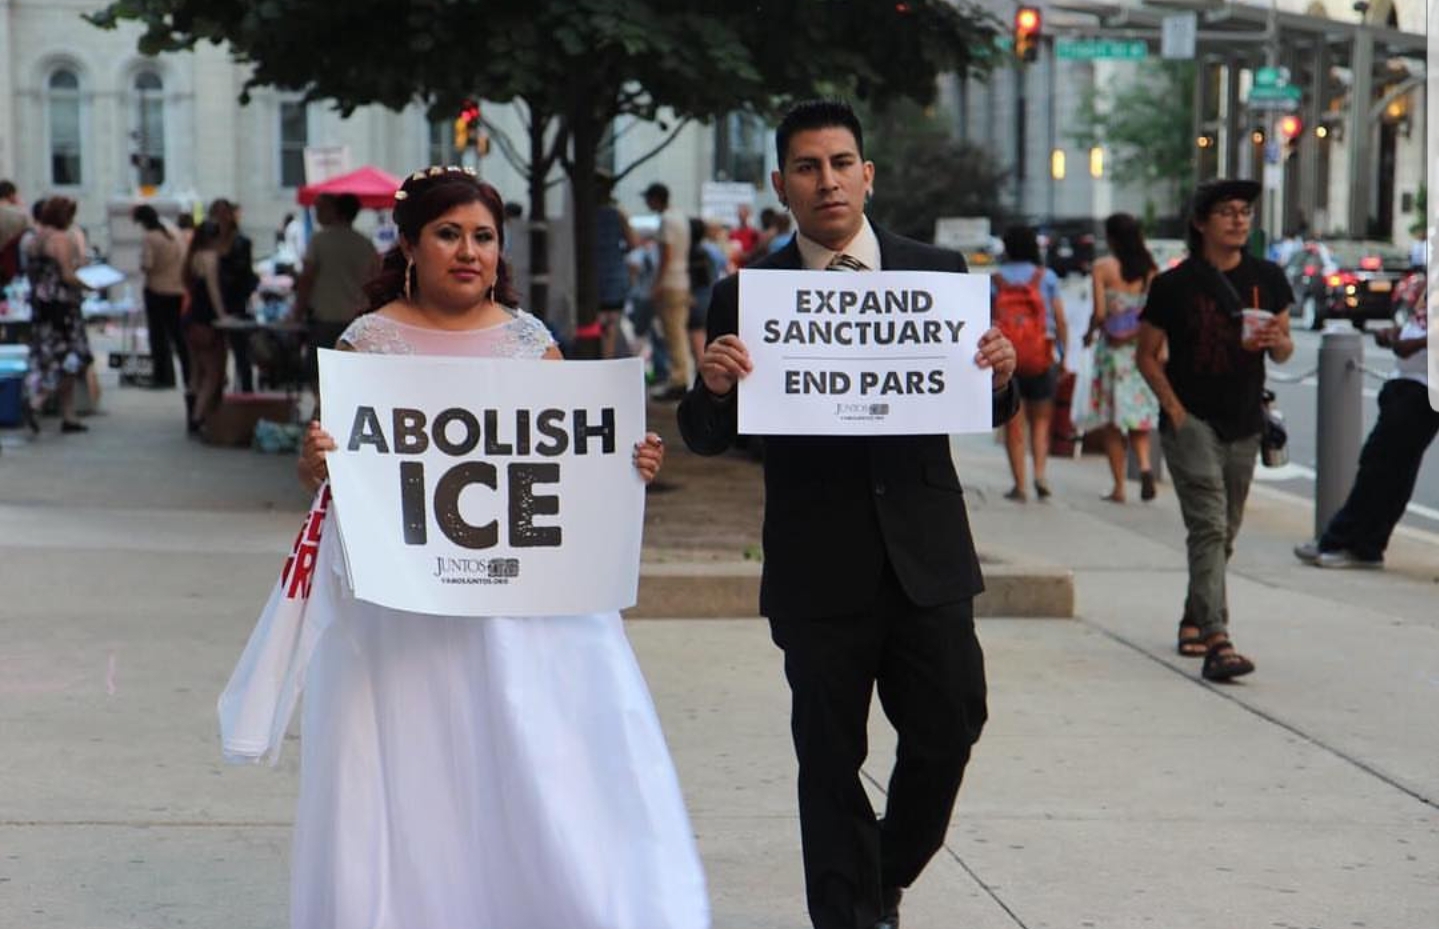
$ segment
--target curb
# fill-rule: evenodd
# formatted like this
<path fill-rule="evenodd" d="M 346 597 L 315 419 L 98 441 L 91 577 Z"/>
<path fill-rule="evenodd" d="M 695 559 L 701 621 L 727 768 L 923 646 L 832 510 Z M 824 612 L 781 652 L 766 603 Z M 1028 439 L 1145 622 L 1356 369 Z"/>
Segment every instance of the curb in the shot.
<path fill-rule="evenodd" d="M 623 614 L 629 619 L 729 619 L 758 617 L 760 566 L 757 562 L 667 562 L 641 565 L 638 603 Z M 1042 565 L 986 562 L 984 571 L 986 589 L 975 601 L 976 618 L 1074 618 L 1074 576 L 1072 570 Z"/>

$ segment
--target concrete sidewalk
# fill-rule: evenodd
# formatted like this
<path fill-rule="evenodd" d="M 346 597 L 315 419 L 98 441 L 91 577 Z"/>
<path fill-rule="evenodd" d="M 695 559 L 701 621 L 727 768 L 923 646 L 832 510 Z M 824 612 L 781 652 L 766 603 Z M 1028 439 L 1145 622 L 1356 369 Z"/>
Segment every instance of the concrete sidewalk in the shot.
<path fill-rule="evenodd" d="M 991 721 L 975 755 L 946 848 L 904 900 L 906 929 L 1082 927 L 1424 929 L 1439 925 L 1439 608 L 1439 543 L 1415 534 L 1396 537 L 1388 572 L 1325 572 L 1296 563 L 1288 548 L 1308 534 L 1304 505 L 1257 486 L 1236 556 L 1230 591 L 1235 639 L 1260 669 L 1240 684 L 1216 688 L 1198 680 L 1198 663 L 1172 654 L 1184 578 L 1182 530 L 1169 486 L 1152 505 L 1100 503 L 1107 479 L 1099 460 L 1054 462 L 1051 503 L 1009 504 L 1002 450 L 984 436 L 955 443 L 980 548 L 1009 560 L 1074 571 L 1076 620 L 981 620 L 991 686 Z M 218 759 L 213 705 L 269 589 L 305 504 L 288 459 L 198 446 L 182 437 L 177 394 L 110 389 L 89 436 L 46 435 L 0 454 L 0 738 L 0 928 L 284 927 L 289 833 L 297 786 L 294 749 L 276 770 L 225 768 Z M 761 620 L 634 620 L 628 627 L 665 724 L 707 866 L 717 929 L 798 929 L 805 926 L 786 694 L 778 655 Z M 866 776 L 880 805 L 893 742 L 877 718 Z M 705 490 L 689 480 L 665 513 L 703 514 Z M 724 481 L 759 480 L 752 464 L 714 462 Z M 736 551 L 730 537 L 706 557 Z"/>

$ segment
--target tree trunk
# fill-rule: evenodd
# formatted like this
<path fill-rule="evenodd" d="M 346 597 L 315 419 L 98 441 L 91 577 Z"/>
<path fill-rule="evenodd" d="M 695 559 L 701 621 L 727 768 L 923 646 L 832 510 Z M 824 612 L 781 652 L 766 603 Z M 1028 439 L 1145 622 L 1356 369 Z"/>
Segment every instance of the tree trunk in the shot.
<path fill-rule="evenodd" d="M 600 336 L 596 327 L 598 300 L 595 238 L 596 234 L 597 192 L 596 168 L 598 147 L 602 137 L 603 123 L 588 112 L 572 114 L 571 135 L 573 145 L 570 178 L 572 188 L 576 285 L 576 337 L 572 353 L 574 357 L 591 359 L 600 357 Z"/>
<path fill-rule="evenodd" d="M 549 275 L 549 247 L 545 184 L 549 163 L 546 150 L 546 129 L 550 121 L 548 115 L 540 113 L 531 102 L 529 131 L 530 141 L 530 163 L 529 190 L 530 212 L 528 227 L 529 233 L 529 311 L 542 320 L 548 317 Z"/>

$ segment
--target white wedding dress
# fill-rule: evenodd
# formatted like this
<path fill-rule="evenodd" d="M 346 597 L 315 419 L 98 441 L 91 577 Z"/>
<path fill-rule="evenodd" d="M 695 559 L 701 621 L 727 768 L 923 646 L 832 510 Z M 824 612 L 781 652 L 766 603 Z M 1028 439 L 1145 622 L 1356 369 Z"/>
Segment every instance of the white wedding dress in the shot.
<path fill-rule="evenodd" d="M 328 585 L 335 616 L 316 646 L 304 683 L 301 785 L 292 868 L 291 925 L 296 929 L 701 929 L 710 925 L 704 877 L 678 783 L 655 710 L 618 614 L 516 618 L 463 618 L 403 613 L 352 599 L 342 567 L 319 572 L 314 583 Z M 358 351 L 538 358 L 552 342 L 542 323 L 519 311 L 503 325 L 470 332 L 441 332 L 411 327 L 374 314 L 360 317 L 342 338 Z M 343 564 L 333 553 L 321 563 Z"/>

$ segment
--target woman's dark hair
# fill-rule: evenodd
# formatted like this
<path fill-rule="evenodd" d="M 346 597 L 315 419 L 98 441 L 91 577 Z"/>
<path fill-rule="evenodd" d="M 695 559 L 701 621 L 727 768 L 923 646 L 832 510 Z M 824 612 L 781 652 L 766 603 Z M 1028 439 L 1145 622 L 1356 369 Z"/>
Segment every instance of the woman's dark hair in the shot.
<path fill-rule="evenodd" d="M 477 202 L 485 206 L 493 218 L 500 248 L 504 247 L 504 202 L 496 189 L 465 170 L 435 167 L 409 175 L 397 193 L 392 216 L 400 236 L 411 247 L 417 246 L 422 228 L 456 207 Z M 385 254 L 380 271 L 364 288 L 370 302 L 369 310 L 373 311 L 402 296 L 406 289 L 407 259 L 398 243 Z M 498 260 L 492 299 L 505 306 L 517 307 L 520 301 L 512 283 L 510 267 L 502 254 Z M 412 279 L 410 283 L 413 289 L 417 283 Z"/>
<path fill-rule="evenodd" d="M 1035 228 L 1028 226 L 1012 226 L 1005 230 L 1002 238 L 1005 259 L 1010 262 L 1027 262 L 1037 265 L 1042 265 L 1042 261 Z"/>
<path fill-rule="evenodd" d="M 201 250 L 213 250 L 217 248 L 221 234 L 220 226 L 212 220 L 205 220 L 196 226 L 187 250 L 183 269 L 186 282 L 197 280 L 193 265 L 193 259 Z"/>
<path fill-rule="evenodd" d="M 1120 264 L 1121 278 L 1127 282 L 1144 280 L 1158 268 L 1145 244 L 1140 224 L 1133 215 L 1125 213 L 1114 213 L 1105 220 L 1105 233 L 1112 253 Z"/>
<path fill-rule="evenodd" d="M 176 219 L 176 226 L 180 229 L 195 229 L 195 224 L 193 216 L 190 212 L 181 212 Z"/>
<path fill-rule="evenodd" d="M 77 209 L 76 201 L 65 196 L 55 196 L 46 200 L 44 205 L 40 212 L 39 221 L 46 226 L 62 231 L 68 229 L 72 223 Z"/>
<path fill-rule="evenodd" d="M 134 207 L 131 214 L 132 221 L 138 223 L 148 231 L 160 231 L 167 239 L 172 237 L 170 230 L 160 221 L 157 211 L 151 206 L 147 204 L 141 204 Z"/>

